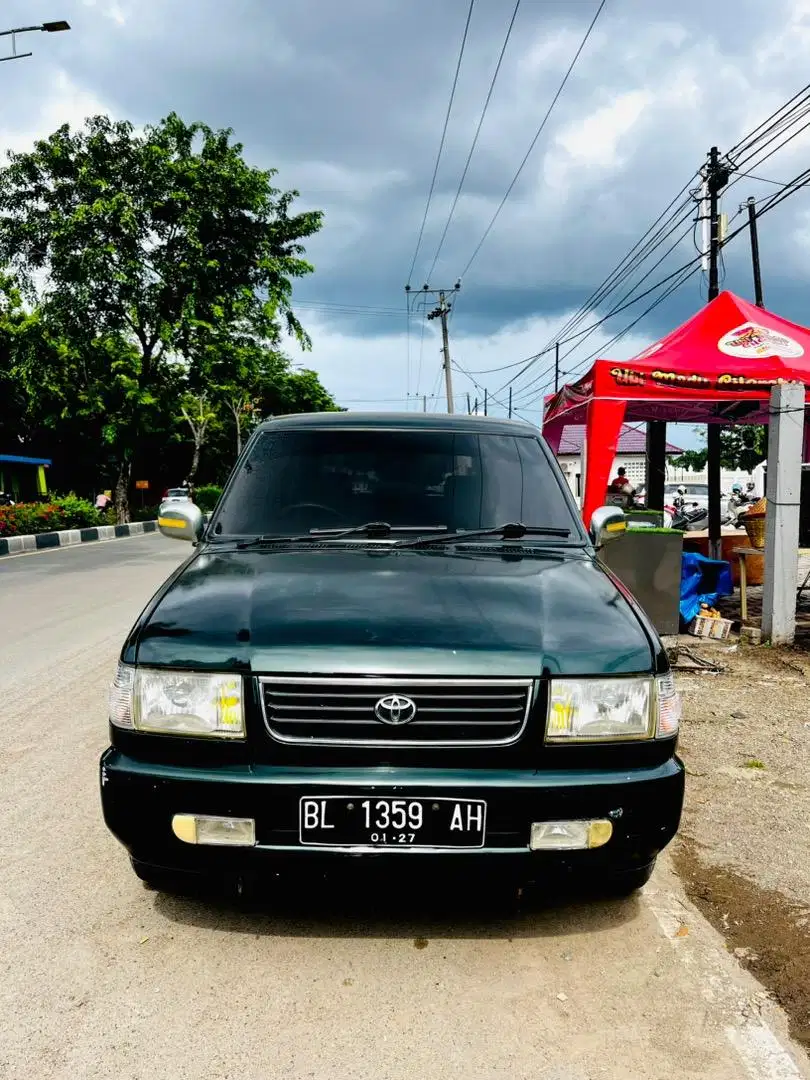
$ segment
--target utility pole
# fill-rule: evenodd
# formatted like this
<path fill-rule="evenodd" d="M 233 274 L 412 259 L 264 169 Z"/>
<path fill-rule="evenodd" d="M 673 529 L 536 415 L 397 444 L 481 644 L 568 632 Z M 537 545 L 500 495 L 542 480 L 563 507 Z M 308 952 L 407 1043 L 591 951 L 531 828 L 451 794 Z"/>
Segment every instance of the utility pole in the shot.
<path fill-rule="evenodd" d="M 451 290 L 441 289 L 431 289 L 426 283 L 417 295 L 438 297 L 438 305 L 425 316 L 429 320 L 439 318 L 441 322 L 443 364 L 448 414 L 454 414 L 454 405 L 452 379 L 452 368 L 450 356 L 448 325 L 448 316 L 452 309 L 452 305 L 448 302 L 446 296 L 447 292 L 456 293 L 461 289 L 461 282 L 457 281 Z M 411 290 L 410 286 L 405 285 L 406 297 L 410 294 Z"/>
<path fill-rule="evenodd" d="M 422 398 L 423 402 L 423 412 L 426 413 L 427 411 L 427 396 L 423 394 Z"/>
<path fill-rule="evenodd" d="M 720 166 L 718 149 L 715 145 L 710 151 L 707 178 L 709 201 L 709 278 L 708 297 L 709 303 L 719 295 L 719 254 L 720 246 L 719 223 L 719 193 L 727 183 L 729 178 L 728 168 Z"/>
<path fill-rule="evenodd" d="M 473 409 L 473 414 L 477 416 L 478 414 L 478 399 L 476 396 Z"/>
<path fill-rule="evenodd" d="M 439 291 L 439 305 L 427 315 L 428 319 L 439 317 L 441 321 L 443 363 L 445 379 L 447 410 L 448 414 L 454 414 L 452 379 L 447 318 L 450 308 L 446 301 L 445 291 Z"/>
<path fill-rule="evenodd" d="M 555 345 L 555 367 L 554 384 L 555 394 L 559 389 L 560 361 L 560 352 L 559 341 Z"/>
<path fill-rule="evenodd" d="M 466 394 L 467 405 L 467 409 L 468 415 L 471 415 L 472 410 L 471 409 L 471 401 L 470 394 L 468 391 Z"/>
<path fill-rule="evenodd" d="M 483 406 L 484 408 L 484 416 L 488 416 L 488 391 L 485 387 L 484 394 L 484 402 Z"/>
<path fill-rule="evenodd" d="M 752 260 L 755 297 L 756 306 L 764 307 L 758 238 L 756 203 L 754 197 L 749 197 L 747 201 Z"/>
<path fill-rule="evenodd" d="M 715 300 L 719 294 L 719 256 L 720 250 L 719 193 L 727 184 L 729 177 L 729 168 L 720 164 L 718 147 L 710 148 L 708 164 L 704 171 L 705 192 L 708 196 L 708 230 L 709 236 L 708 259 L 708 302 Z M 709 554 L 711 558 L 720 559 L 722 554 L 721 531 L 721 424 L 709 423 L 707 427 L 707 461 L 709 509 Z"/>
<path fill-rule="evenodd" d="M 508 417 L 512 419 L 512 403 L 513 389 L 511 385 L 509 386 L 508 405 Z"/>

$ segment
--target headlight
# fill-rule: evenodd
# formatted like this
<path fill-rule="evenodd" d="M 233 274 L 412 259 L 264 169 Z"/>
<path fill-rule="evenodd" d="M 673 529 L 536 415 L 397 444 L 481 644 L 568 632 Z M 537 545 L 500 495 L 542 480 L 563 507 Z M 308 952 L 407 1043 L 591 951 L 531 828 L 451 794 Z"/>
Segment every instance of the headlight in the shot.
<path fill-rule="evenodd" d="M 545 740 L 552 743 L 569 742 L 598 742 L 648 739 L 655 737 L 671 737 L 677 734 L 681 715 L 680 699 L 675 690 L 672 675 L 668 674 L 659 678 L 583 679 L 553 679 L 550 684 L 549 702 Z"/>
<path fill-rule="evenodd" d="M 230 674 L 203 674 L 134 668 L 120 664 L 110 695 L 110 720 L 115 725 L 145 732 L 223 738 L 245 738 L 241 677 Z"/>

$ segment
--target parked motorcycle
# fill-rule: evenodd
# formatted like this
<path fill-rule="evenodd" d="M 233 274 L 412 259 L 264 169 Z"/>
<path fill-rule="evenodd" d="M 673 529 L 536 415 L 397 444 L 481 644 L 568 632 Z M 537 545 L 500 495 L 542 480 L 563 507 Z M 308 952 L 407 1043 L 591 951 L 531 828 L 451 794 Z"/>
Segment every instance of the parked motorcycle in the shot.
<path fill-rule="evenodd" d="M 13 507 L 15 504 L 15 502 L 11 496 L 7 492 L 0 491 L 0 507 Z"/>
<path fill-rule="evenodd" d="M 668 527 L 682 531 L 700 531 L 708 528 L 708 510 L 695 503 L 690 504 L 682 503 L 677 506 L 665 506 L 665 523 Z"/>

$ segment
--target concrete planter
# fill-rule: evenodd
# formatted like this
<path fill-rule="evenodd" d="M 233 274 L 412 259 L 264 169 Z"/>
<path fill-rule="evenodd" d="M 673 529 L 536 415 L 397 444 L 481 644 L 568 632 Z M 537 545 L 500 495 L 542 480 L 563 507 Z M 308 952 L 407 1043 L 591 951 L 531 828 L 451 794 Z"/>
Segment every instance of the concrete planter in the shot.
<path fill-rule="evenodd" d="M 643 528 L 635 530 L 631 526 L 623 537 L 607 545 L 600 554 L 603 563 L 627 586 L 646 613 L 660 635 L 677 635 L 679 631 L 679 610 L 683 535 L 680 531 Z"/>

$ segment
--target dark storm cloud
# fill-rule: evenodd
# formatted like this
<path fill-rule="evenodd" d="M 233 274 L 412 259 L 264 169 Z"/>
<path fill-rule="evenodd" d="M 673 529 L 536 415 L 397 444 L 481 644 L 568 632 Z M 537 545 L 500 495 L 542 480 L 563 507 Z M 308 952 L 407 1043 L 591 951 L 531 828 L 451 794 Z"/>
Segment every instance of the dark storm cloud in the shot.
<path fill-rule="evenodd" d="M 144 124 L 177 109 L 185 118 L 233 128 L 251 161 L 279 169 L 278 184 L 301 190 L 301 206 L 324 208 L 326 227 L 308 248 L 318 271 L 297 290 L 302 298 L 334 304 L 400 308 L 443 119 L 468 0 L 228 0 L 117 0 L 125 22 L 119 26 L 112 0 L 92 4 L 63 0 L 59 9 L 75 27 L 70 35 L 38 36 L 36 61 L 12 65 L 16 126 L 36 123 L 37 95 L 57 66 L 119 116 Z M 503 212 L 464 281 L 458 321 L 470 333 L 491 333 L 507 322 L 560 314 L 582 303 L 702 162 L 709 145 L 729 146 L 803 84 L 805 64 L 763 55 L 784 29 L 793 6 L 788 1 L 724 0 L 713 5 L 691 0 L 672 6 L 641 0 L 608 0 L 605 12 Z M 596 7 L 596 0 L 524 1 L 457 212 L 431 284 L 451 284 L 465 265 L 523 156 Z M 434 201 L 413 283 L 420 286 L 432 260 L 513 6 L 512 0 L 477 0 Z M 805 318 L 795 278 L 808 276 L 806 265 L 783 270 L 803 203 L 799 195 L 763 224 L 763 254 L 767 253 L 768 300 L 790 317 Z M 699 278 L 659 307 L 640 328 L 655 335 L 691 313 L 699 299 Z M 343 332 L 377 334 L 401 325 L 388 315 L 375 318 L 334 313 L 330 321 Z M 744 236 L 726 254 L 728 282 L 749 293 Z M 733 215 L 744 196 L 770 190 L 752 181 L 737 185 L 725 208 Z M 5 21 L 32 21 L 31 2 L 20 0 L 5 7 Z M 660 276 L 695 252 L 690 239 L 655 274 Z M 616 318 L 617 330 L 647 305 Z"/>

